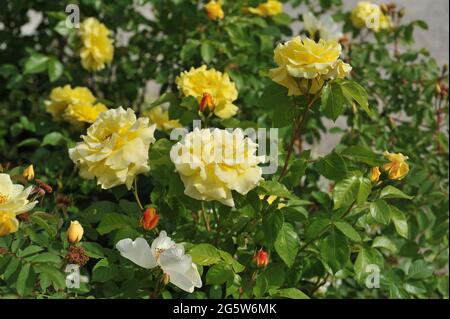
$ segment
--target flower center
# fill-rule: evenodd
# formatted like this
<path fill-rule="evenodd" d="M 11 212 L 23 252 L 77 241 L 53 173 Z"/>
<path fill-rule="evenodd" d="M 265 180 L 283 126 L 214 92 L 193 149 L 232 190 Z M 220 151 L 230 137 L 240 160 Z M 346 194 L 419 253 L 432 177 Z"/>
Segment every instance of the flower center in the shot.
<path fill-rule="evenodd" d="M 8 196 L 6 195 L 4 195 L 0 193 L 0 204 L 4 204 L 8 202 Z"/>

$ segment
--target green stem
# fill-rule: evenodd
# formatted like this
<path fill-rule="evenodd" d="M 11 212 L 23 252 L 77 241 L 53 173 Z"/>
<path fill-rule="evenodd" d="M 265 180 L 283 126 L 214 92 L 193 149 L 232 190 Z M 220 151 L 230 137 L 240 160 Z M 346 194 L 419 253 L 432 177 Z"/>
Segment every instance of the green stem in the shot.
<path fill-rule="evenodd" d="M 135 198 L 136 202 L 141 210 L 144 210 L 144 208 L 139 198 L 137 186 L 137 176 L 134 181 L 133 193 Z"/>

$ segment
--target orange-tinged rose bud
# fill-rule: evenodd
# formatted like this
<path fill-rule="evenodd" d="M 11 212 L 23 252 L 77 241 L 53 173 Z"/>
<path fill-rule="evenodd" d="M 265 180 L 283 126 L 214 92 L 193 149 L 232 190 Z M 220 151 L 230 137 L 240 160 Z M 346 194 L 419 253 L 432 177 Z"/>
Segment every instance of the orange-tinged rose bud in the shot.
<path fill-rule="evenodd" d="M 209 95 L 211 94 L 205 92 L 203 95 L 203 96 L 200 103 L 200 111 L 203 113 L 207 106 L 210 110 L 212 110 L 214 109 L 214 103 L 212 95 Z"/>
<path fill-rule="evenodd" d="M 29 165 L 23 172 L 23 177 L 24 177 L 29 181 L 33 180 L 35 175 L 34 172 L 34 170 L 33 165 Z"/>
<path fill-rule="evenodd" d="M 161 215 L 157 214 L 156 209 L 151 207 L 146 209 L 141 220 L 142 227 L 146 230 L 151 230 L 155 228 L 159 222 L 160 216 Z"/>
<path fill-rule="evenodd" d="M 214 21 L 216 20 L 223 19 L 224 17 L 224 13 L 221 6 L 222 5 L 221 0 L 217 1 L 211 1 L 204 6 L 204 8 L 206 11 L 209 19 Z"/>
<path fill-rule="evenodd" d="M 255 261 L 258 267 L 265 267 L 268 265 L 269 261 L 268 253 L 261 248 L 256 254 L 254 258 Z"/>
<path fill-rule="evenodd" d="M 80 223 L 76 220 L 75 221 L 71 221 L 71 223 L 67 231 L 67 238 L 69 242 L 69 243 L 74 244 L 78 243 L 82 238 L 84 233 L 84 230 Z"/>
<path fill-rule="evenodd" d="M 378 182 L 379 178 L 381 174 L 379 167 L 373 167 L 371 171 L 371 174 L 370 179 L 372 183 L 374 183 Z"/>

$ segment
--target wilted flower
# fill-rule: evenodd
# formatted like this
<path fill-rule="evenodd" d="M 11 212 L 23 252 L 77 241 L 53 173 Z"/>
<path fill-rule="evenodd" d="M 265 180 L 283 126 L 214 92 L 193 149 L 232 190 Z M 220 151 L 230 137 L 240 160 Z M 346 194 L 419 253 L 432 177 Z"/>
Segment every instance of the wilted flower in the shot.
<path fill-rule="evenodd" d="M 352 69 L 350 65 L 345 63 L 339 59 L 342 49 L 340 44 L 336 41 L 326 41 L 322 39 L 316 42 L 308 38 L 302 39 L 298 36 L 284 43 L 279 44 L 274 51 L 274 59 L 278 67 L 270 70 L 270 75 L 273 81 L 289 89 L 288 95 L 300 95 L 305 93 L 309 89 L 308 93 L 315 93 L 320 90 L 325 80 L 345 77 Z M 307 80 L 313 80 L 309 87 Z"/>
<path fill-rule="evenodd" d="M 306 12 L 308 13 L 303 14 L 303 20 L 305 29 L 309 32 L 310 37 L 314 39 L 317 34 L 320 39 L 327 40 L 333 40 L 338 41 L 343 35 L 338 26 L 334 21 L 331 16 L 327 15 L 321 16 L 320 18 L 316 18 L 311 12 Z"/>
<path fill-rule="evenodd" d="M 238 92 L 234 83 L 230 79 L 227 73 L 222 73 L 213 69 L 209 69 L 204 65 L 198 68 L 191 68 L 188 73 L 186 70 L 177 77 L 176 82 L 178 89 L 182 92 L 184 96 L 191 96 L 197 99 L 200 104 L 206 93 L 212 98 L 213 105 L 212 110 L 216 116 L 224 119 L 229 118 L 235 115 L 238 109 L 233 103 L 238 97 Z"/>
<path fill-rule="evenodd" d="M 400 180 L 402 179 L 408 174 L 409 170 L 409 166 L 406 161 L 409 158 L 401 153 L 396 154 L 392 153 L 386 152 L 384 154 L 385 156 L 390 162 L 382 166 L 383 170 L 387 172 L 388 174 L 388 178 L 394 180 Z"/>
<path fill-rule="evenodd" d="M 82 239 L 84 232 L 84 230 L 81 224 L 76 220 L 75 221 L 71 221 L 70 225 L 67 231 L 67 238 L 69 243 L 74 244 L 78 243 Z"/>
<path fill-rule="evenodd" d="M 244 195 L 256 186 L 262 178 L 262 169 L 257 165 L 263 161 L 264 157 L 256 156 L 257 145 L 243 134 L 243 130 L 237 129 L 232 132 L 226 130 L 216 129 L 212 130 L 195 128 L 193 132 L 186 134 L 181 141 L 173 146 L 170 153 L 171 159 L 180 175 L 185 187 L 185 194 L 198 200 L 211 201 L 217 201 L 229 206 L 234 206 L 232 190 Z"/>
<path fill-rule="evenodd" d="M 145 230 L 151 230 L 155 228 L 159 222 L 160 216 L 156 211 L 156 209 L 152 207 L 145 209 L 141 222 L 142 225 Z"/>
<path fill-rule="evenodd" d="M 112 39 L 109 38 L 110 32 L 105 25 L 94 18 L 86 18 L 80 25 L 80 33 L 82 44 L 80 54 L 82 66 L 89 71 L 97 71 L 102 70 L 105 66 L 105 64 L 109 64 L 113 61 L 114 48 Z"/>
<path fill-rule="evenodd" d="M 255 253 L 254 259 L 258 267 L 262 268 L 267 266 L 269 262 L 269 258 L 268 253 L 261 248 L 256 254 Z"/>
<path fill-rule="evenodd" d="M 250 13 L 258 15 L 264 17 L 274 16 L 279 14 L 283 12 L 283 5 L 280 1 L 274 0 L 269 0 L 264 3 L 259 4 L 256 8 L 251 7 L 247 9 Z"/>
<path fill-rule="evenodd" d="M 224 17 L 224 13 L 221 6 L 222 6 L 222 0 L 214 1 L 215 0 L 208 2 L 204 7 L 210 20 L 214 20 L 223 19 Z"/>
<path fill-rule="evenodd" d="M 195 287 L 200 288 L 202 284 L 201 278 L 197 269 L 197 266 L 193 263 L 190 255 L 186 255 L 182 244 L 177 244 L 168 237 L 165 231 L 161 231 L 158 238 L 155 239 L 150 247 L 146 240 L 142 238 L 138 238 L 133 241 L 129 238 L 121 240 L 116 244 L 116 248 L 118 249 L 122 256 L 128 259 L 139 266 L 149 269 L 160 266 L 164 273 L 171 283 L 183 290 L 192 293 Z"/>
<path fill-rule="evenodd" d="M 71 264 L 76 264 L 80 266 L 81 267 L 85 265 L 89 260 L 89 256 L 87 255 L 85 250 L 83 247 L 71 246 L 68 248 L 68 252 L 66 256 L 66 260 Z"/>
<path fill-rule="evenodd" d="M 121 107 L 100 113 L 99 119 L 87 129 L 87 135 L 82 136 L 83 142 L 78 143 L 74 148 L 69 149 L 69 155 L 72 160 L 80 168 L 80 176 L 87 179 L 97 178 L 97 182 L 104 189 L 108 189 L 118 185 L 125 184 L 129 190 L 137 174 L 149 171 L 148 160 L 148 154 L 150 146 L 155 140 L 154 135 L 155 125 L 149 126 L 149 119 L 145 117 L 137 119 L 133 110 L 129 109 L 125 110 Z"/>

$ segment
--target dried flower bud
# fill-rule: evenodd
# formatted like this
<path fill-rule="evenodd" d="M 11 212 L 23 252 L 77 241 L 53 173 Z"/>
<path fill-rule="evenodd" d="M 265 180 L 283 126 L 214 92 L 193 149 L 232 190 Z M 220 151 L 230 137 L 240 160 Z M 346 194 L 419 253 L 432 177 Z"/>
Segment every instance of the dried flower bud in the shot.
<path fill-rule="evenodd" d="M 39 179 L 37 179 L 35 180 L 37 185 L 48 193 L 52 193 L 53 190 L 52 187 L 41 180 Z"/>
<path fill-rule="evenodd" d="M 89 260 L 89 256 L 87 256 L 85 251 L 84 248 L 75 246 L 70 246 L 68 250 L 68 254 L 66 255 L 66 259 L 69 263 L 78 265 L 81 267 L 85 265 Z"/>

